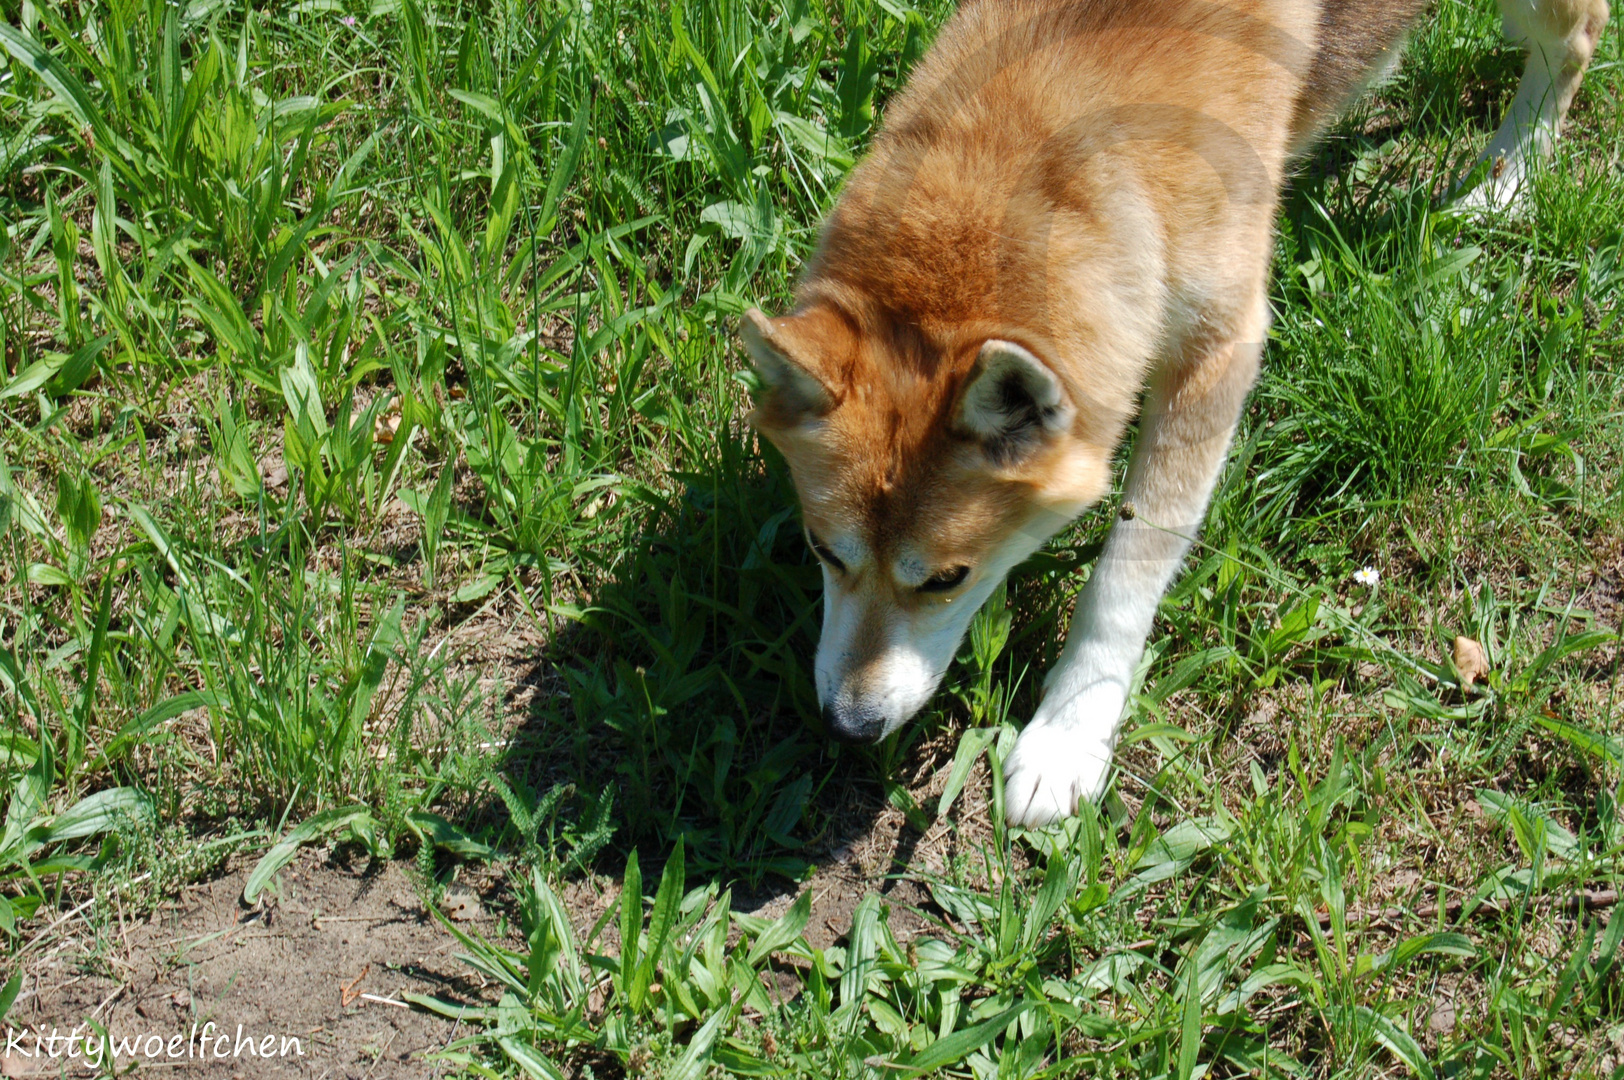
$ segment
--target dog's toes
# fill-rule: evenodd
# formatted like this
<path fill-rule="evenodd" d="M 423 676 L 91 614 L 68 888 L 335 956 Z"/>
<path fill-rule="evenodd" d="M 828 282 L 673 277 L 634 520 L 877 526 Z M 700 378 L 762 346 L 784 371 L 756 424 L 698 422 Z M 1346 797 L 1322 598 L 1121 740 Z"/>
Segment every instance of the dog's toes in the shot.
<path fill-rule="evenodd" d="M 1008 823 L 1012 825 L 1030 828 L 1040 828 L 1071 814 L 1076 808 L 1069 787 L 1064 790 L 1041 774 L 1024 775 L 1017 774 L 1012 780 L 1013 787 L 1006 785 L 1006 800 L 1008 791 L 1014 790 L 1020 793 L 1015 803 L 1006 803 Z"/>
<path fill-rule="evenodd" d="M 1033 725 L 1023 732 L 1005 765 L 1005 814 L 1008 824 L 1038 829 L 1075 813 L 1079 799 L 1096 799 L 1105 791 L 1111 758 L 1108 745 L 1081 732 L 1063 727 Z"/>
<path fill-rule="evenodd" d="M 1035 773 L 1024 770 L 1006 770 L 1005 790 L 1005 811 L 1006 821 L 1011 825 L 1025 825 L 1032 802 L 1041 778 Z"/>
<path fill-rule="evenodd" d="M 1471 178 L 1470 174 L 1446 197 L 1444 206 L 1469 215 L 1488 217 L 1517 213 L 1524 208 L 1530 181 L 1528 164 L 1522 154 L 1488 156 L 1487 152 L 1473 171 L 1487 167 L 1487 174 L 1472 186 L 1467 186 Z"/>

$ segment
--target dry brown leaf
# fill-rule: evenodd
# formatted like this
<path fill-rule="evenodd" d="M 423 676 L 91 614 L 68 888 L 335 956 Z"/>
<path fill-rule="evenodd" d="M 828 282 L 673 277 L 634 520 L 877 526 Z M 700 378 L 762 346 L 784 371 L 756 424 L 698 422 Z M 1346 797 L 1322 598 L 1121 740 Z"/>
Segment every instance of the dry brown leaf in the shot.
<path fill-rule="evenodd" d="M 374 439 L 376 443 L 387 445 L 392 443 L 402 422 L 402 415 L 397 411 L 378 415 L 375 420 L 374 431 Z"/>
<path fill-rule="evenodd" d="M 481 910 L 477 897 L 467 891 L 455 891 L 447 894 L 441 904 L 441 910 L 452 921 L 470 921 L 479 917 Z"/>
<path fill-rule="evenodd" d="M 1491 669 L 1485 652 L 1480 644 L 1474 640 L 1464 636 L 1456 636 L 1453 645 L 1453 661 L 1463 689 L 1468 689 L 1488 675 Z"/>

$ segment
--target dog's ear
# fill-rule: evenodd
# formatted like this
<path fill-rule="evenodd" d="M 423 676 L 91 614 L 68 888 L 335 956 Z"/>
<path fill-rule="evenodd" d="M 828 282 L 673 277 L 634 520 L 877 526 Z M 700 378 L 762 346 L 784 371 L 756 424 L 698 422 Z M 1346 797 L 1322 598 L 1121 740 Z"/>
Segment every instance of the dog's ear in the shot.
<path fill-rule="evenodd" d="M 1064 435 L 1070 428 L 1076 412 L 1063 386 L 1050 368 L 1025 348 L 1012 342 L 994 339 L 984 342 L 961 392 L 955 415 L 955 428 L 978 441 L 994 464 L 1004 466 L 1016 463 L 1047 442 Z"/>
<path fill-rule="evenodd" d="M 786 428 L 829 413 L 840 401 L 827 373 L 840 368 L 853 347 L 851 329 L 844 317 L 822 305 L 798 313 L 774 319 L 753 308 L 746 313 L 740 330 L 765 390 L 751 419 L 759 426 Z"/>

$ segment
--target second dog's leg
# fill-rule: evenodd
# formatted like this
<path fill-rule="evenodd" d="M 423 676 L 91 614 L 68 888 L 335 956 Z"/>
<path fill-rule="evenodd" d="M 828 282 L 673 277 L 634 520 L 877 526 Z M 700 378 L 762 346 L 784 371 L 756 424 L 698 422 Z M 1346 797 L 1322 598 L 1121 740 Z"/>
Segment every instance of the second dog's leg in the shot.
<path fill-rule="evenodd" d="M 1267 321 L 1266 304 L 1260 295 L 1254 316 L 1233 341 L 1200 350 L 1157 378 L 1150 386 L 1127 479 L 1124 503 L 1134 509 L 1114 526 L 1105 549 L 1079 598 L 1064 653 L 1046 680 L 1044 700 L 1005 764 L 1005 818 L 1013 825 L 1039 826 L 1074 813 L 1079 799 L 1096 799 L 1105 789 L 1115 738 L 1131 679 L 1161 597 L 1176 572 L 1203 517 L 1246 394 L 1254 380 Z"/>
<path fill-rule="evenodd" d="M 1512 41 L 1526 45 L 1530 54 L 1514 99 L 1494 137 L 1478 160 L 1490 162 L 1490 175 L 1464 199 L 1466 205 L 1479 208 L 1502 208 L 1513 204 L 1526 187 L 1532 166 L 1548 156 L 1598 43 L 1609 14 L 1607 0 L 1499 0 L 1506 33 Z"/>

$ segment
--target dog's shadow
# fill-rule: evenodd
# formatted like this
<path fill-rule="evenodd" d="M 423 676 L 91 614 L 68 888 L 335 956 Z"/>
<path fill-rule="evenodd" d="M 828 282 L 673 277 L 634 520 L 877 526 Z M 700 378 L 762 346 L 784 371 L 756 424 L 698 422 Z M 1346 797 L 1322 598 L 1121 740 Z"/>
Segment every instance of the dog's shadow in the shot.
<path fill-rule="evenodd" d="M 529 698 L 499 767 L 518 800 L 548 811 L 537 836 L 506 839 L 535 842 L 565 869 L 619 874 L 626 853 L 637 848 L 647 881 L 682 838 L 690 878 L 715 879 L 758 892 L 788 885 L 867 829 L 884 804 L 874 750 L 837 746 L 823 736 L 811 674 L 820 618 L 821 575 L 801 535 L 799 512 L 785 466 L 744 431 L 722 432 L 702 468 L 669 476 L 662 492 L 645 487 L 627 492 L 596 544 L 597 584 L 576 595 L 554 594 L 556 633 L 510 697 Z"/>

